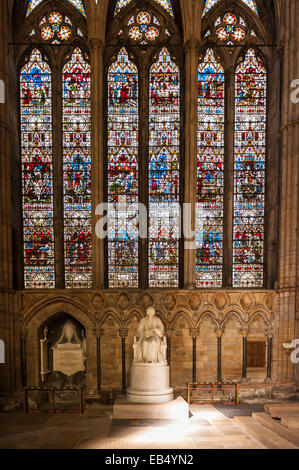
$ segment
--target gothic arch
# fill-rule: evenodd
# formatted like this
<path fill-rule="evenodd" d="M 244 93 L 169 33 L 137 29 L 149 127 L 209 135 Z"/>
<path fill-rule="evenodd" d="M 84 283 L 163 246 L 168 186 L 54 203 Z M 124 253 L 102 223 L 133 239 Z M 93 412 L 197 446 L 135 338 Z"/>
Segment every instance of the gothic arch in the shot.
<path fill-rule="evenodd" d="M 265 331 L 271 330 L 272 326 L 273 326 L 272 322 L 269 318 L 268 316 L 269 316 L 268 312 L 262 309 L 257 307 L 253 312 L 251 312 L 250 318 L 248 322 L 248 328 L 256 319 L 260 318 L 263 322 L 265 326 Z"/>
<path fill-rule="evenodd" d="M 23 325 L 23 332 L 26 342 L 26 359 L 27 385 L 32 386 L 38 386 L 40 378 L 38 367 L 39 363 L 40 347 L 39 342 L 39 332 L 41 325 L 45 324 L 49 319 L 58 314 L 67 314 L 76 319 L 85 328 L 87 349 L 86 352 L 86 378 L 87 390 L 89 393 L 96 388 L 96 378 L 93 363 L 96 352 L 96 337 L 94 333 L 95 323 L 83 307 L 78 305 L 77 301 L 70 301 L 69 299 L 61 298 L 54 301 L 49 299 L 36 306 L 34 306 L 25 319 Z"/>
<path fill-rule="evenodd" d="M 235 310 L 230 310 L 229 312 L 225 314 L 225 316 L 221 323 L 221 328 L 224 328 L 225 330 L 225 326 L 230 320 L 230 319 L 234 318 L 242 325 L 240 326 L 244 328 L 246 323 L 242 317 L 243 317 L 243 315 L 242 313 L 237 311 L 234 309 Z"/>
<path fill-rule="evenodd" d="M 131 322 L 133 318 L 135 318 L 139 321 L 138 322 L 143 318 L 143 314 L 138 310 L 135 307 L 128 315 L 124 320 L 124 327 L 127 328 L 130 323 Z"/>
<path fill-rule="evenodd" d="M 175 322 L 181 318 L 182 318 L 185 320 L 188 325 L 189 328 L 194 328 L 193 324 L 190 319 L 190 317 L 187 311 L 184 311 L 181 307 L 174 315 L 171 320 L 170 323 L 170 328 L 172 329 L 174 324 L 177 323 Z"/>
<path fill-rule="evenodd" d="M 99 328 L 103 328 L 103 326 L 108 319 L 111 318 L 117 323 L 120 328 L 124 327 L 122 322 L 119 318 L 119 313 L 114 309 L 110 308 L 105 311 L 104 311 L 102 315 L 102 319 L 99 322 L 98 326 Z"/>
<path fill-rule="evenodd" d="M 214 312 L 214 308 L 212 311 L 211 307 L 209 310 L 203 309 L 199 314 L 200 317 L 196 324 L 196 328 L 200 328 L 201 323 L 206 319 L 208 319 L 215 327 L 215 329 L 220 329 L 221 322 L 216 318 L 218 318 L 218 314 Z"/>

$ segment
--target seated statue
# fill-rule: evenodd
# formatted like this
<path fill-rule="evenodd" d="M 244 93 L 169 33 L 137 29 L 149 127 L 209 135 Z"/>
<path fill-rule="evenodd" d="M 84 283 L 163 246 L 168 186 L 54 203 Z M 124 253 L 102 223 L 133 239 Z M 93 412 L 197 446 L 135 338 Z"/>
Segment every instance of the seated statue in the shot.
<path fill-rule="evenodd" d="M 167 364 L 166 353 L 167 347 L 167 343 L 164 331 L 164 327 L 162 321 L 155 314 L 155 310 L 152 306 L 147 309 L 147 317 L 142 318 L 138 326 L 136 335 L 133 346 L 134 352 L 134 363 L 152 363 Z"/>

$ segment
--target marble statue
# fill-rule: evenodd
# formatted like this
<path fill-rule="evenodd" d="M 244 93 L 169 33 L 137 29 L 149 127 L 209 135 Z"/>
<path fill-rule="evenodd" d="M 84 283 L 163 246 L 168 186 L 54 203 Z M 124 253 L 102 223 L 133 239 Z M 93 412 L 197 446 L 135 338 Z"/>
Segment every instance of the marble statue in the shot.
<path fill-rule="evenodd" d="M 152 307 L 148 307 L 146 317 L 142 318 L 138 326 L 136 335 L 133 346 L 134 352 L 134 357 L 133 364 L 144 364 L 148 363 L 157 364 L 167 364 L 166 352 L 167 350 L 167 343 L 163 324 L 159 317 L 155 316 L 155 309 Z"/>

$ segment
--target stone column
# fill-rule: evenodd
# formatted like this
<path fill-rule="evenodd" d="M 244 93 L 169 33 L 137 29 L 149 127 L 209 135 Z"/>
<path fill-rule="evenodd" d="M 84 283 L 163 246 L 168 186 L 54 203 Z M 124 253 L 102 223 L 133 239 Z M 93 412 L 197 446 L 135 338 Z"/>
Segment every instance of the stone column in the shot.
<path fill-rule="evenodd" d="M 22 333 L 20 337 L 20 345 L 21 365 L 21 370 L 22 382 L 22 386 L 25 387 L 27 386 L 27 379 L 26 360 L 26 333 Z"/>
<path fill-rule="evenodd" d="M 247 340 L 248 330 L 246 329 L 244 329 L 240 331 L 240 332 L 242 336 L 242 382 L 243 380 L 245 381 L 247 377 Z"/>
<path fill-rule="evenodd" d="M 167 336 L 167 361 L 169 366 L 170 376 L 170 384 L 171 382 L 171 338 L 173 331 L 172 329 L 168 328 L 165 331 L 165 332 Z"/>
<path fill-rule="evenodd" d="M 268 336 L 267 341 L 267 381 L 272 381 L 272 334 L 269 333 L 267 336 Z"/>
<path fill-rule="evenodd" d="M 96 328 L 95 331 L 94 330 L 97 340 L 97 387 L 98 393 L 101 393 L 101 337 L 103 334 L 103 332 L 104 330 L 100 328 Z"/>
<path fill-rule="evenodd" d="M 218 329 L 215 331 L 217 338 L 217 380 L 218 384 L 221 384 L 222 378 L 222 341 L 223 331 L 222 329 Z"/>
<path fill-rule="evenodd" d="M 196 344 L 197 346 L 197 337 L 199 334 L 199 329 L 190 329 L 189 332 L 193 342 L 192 347 L 193 345 L 193 356 L 192 354 L 193 359 L 192 376 L 192 381 L 195 382 L 196 382 L 197 378 L 196 377 L 197 359 Z"/>
<path fill-rule="evenodd" d="M 197 174 L 197 79 L 198 57 L 198 42 L 196 38 L 191 38 L 184 44 L 185 58 L 185 175 L 184 188 L 185 186 L 184 202 L 191 204 L 191 209 L 190 213 L 191 219 L 188 224 L 193 232 L 195 229 L 195 206 L 196 202 Z M 189 289 L 193 289 L 196 284 L 196 248 L 188 249 L 187 233 L 184 233 L 185 246 L 184 247 L 184 288 Z M 185 216 L 184 222 L 188 222 Z"/>
<path fill-rule="evenodd" d="M 14 81 L 14 76 L 9 77 L 8 59 L 9 55 L 8 47 L 9 35 L 8 31 L 9 17 L 8 4 L 7 0 L 0 1 L 0 66 L 1 94 L 0 111 L 0 235 L 0 339 L 4 340 L 5 348 L 5 364 L 0 364 L 0 390 L 4 394 L 14 391 L 20 382 L 18 362 L 20 357 L 18 357 L 20 346 L 16 342 L 16 322 L 14 316 L 13 270 L 12 241 L 11 172 L 11 154 L 10 141 L 11 127 L 12 123 L 9 116 L 9 79 Z"/>
<path fill-rule="evenodd" d="M 121 337 L 122 343 L 122 393 L 126 393 L 126 347 L 126 339 L 128 335 L 128 329 L 119 329 L 119 336 Z"/>
<path fill-rule="evenodd" d="M 95 232 L 95 227 L 99 217 L 95 215 L 96 208 L 100 203 L 104 202 L 104 180 L 103 176 L 104 168 L 104 111 L 103 106 L 104 86 L 103 77 L 104 73 L 103 66 L 103 59 L 104 43 L 97 37 L 90 37 L 89 42 L 92 76 L 91 88 L 92 122 L 92 136 L 91 140 L 92 156 L 92 215 L 93 237 L 93 287 L 97 289 L 103 289 L 105 286 L 105 264 L 104 260 L 105 256 L 104 240 L 98 238 Z"/>
<path fill-rule="evenodd" d="M 276 324 L 278 331 L 278 338 L 275 334 L 275 359 L 276 365 L 273 378 L 277 381 L 296 381 L 295 368 L 283 349 L 282 344 L 292 341 L 296 336 L 295 324 L 299 314 L 296 310 L 296 304 L 298 309 L 299 250 L 298 223 L 298 216 L 299 210 L 298 206 L 299 196 L 298 188 L 299 162 L 299 102 L 298 83 L 293 82 L 299 79 L 299 13 L 298 2 L 291 0 L 280 1 L 282 22 L 280 29 L 284 35 L 281 39 L 284 48 L 283 59 L 282 112 L 280 165 L 280 232 L 279 236 L 280 242 L 279 284 L 278 295 L 278 316 Z"/>

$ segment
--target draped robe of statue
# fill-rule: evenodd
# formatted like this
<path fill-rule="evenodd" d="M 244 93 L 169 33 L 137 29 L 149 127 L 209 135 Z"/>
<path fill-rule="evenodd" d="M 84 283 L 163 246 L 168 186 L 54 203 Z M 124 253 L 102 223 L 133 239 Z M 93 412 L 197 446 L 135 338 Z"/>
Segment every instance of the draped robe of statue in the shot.
<path fill-rule="evenodd" d="M 134 363 L 161 363 L 165 362 L 165 355 L 163 347 L 164 343 L 162 339 L 164 336 L 164 327 L 162 322 L 159 317 L 155 316 L 151 316 L 147 315 L 146 317 L 142 318 L 138 326 L 136 337 L 139 339 L 136 345 L 135 358 Z"/>

